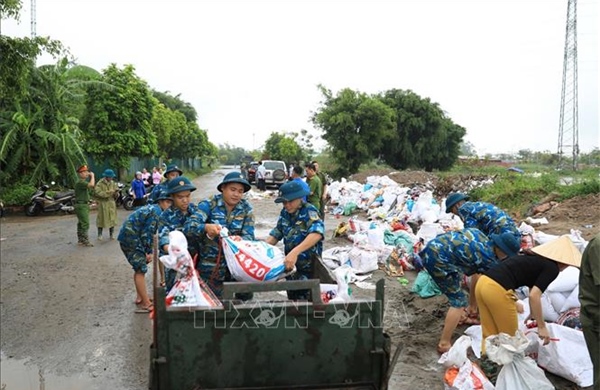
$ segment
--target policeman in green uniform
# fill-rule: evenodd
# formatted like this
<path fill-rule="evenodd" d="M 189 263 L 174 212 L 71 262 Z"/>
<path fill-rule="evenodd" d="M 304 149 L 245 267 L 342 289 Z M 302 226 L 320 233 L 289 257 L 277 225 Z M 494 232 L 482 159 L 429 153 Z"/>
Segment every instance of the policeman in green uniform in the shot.
<path fill-rule="evenodd" d="M 89 241 L 88 237 L 89 223 L 89 212 L 90 210 L 89 205 L 90 195 L 88 189 L 95 187 L 95 178 L 94 173 L 89 171 L 87 165 L 82 165 L 77 170 L 77 172 L 79 179 L 75 185 L 75 211 L 78 220 L 77 227 L 78 245 L 90 247 L 94 246 Z"/>

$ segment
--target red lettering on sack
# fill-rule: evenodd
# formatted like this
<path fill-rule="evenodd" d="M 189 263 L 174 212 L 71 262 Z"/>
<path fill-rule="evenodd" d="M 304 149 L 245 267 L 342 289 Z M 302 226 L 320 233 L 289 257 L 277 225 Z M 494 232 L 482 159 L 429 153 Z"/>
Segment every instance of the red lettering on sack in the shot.
<path fill-rule="evenodd" d="M 237 253 L 236 252 L 235 256 L 239 263 L 246 273 L 246 274 L 259 281 L 263 281 L 265 276 L 270 270 L 270 268 L 261 263 L 252 257 L 241 251 Z"/>

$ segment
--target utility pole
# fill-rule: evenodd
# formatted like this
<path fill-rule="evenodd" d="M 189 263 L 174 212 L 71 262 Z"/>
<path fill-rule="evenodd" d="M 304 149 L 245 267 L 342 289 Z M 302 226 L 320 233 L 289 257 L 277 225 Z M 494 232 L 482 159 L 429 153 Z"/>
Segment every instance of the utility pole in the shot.
<path fill-rule="evenodd" d="M 578 138 L 578 75 L 577 52 L 577 0 L 568 0 L 563 66 L 562 88 L 559 127 L 558 144 L 558 168 L 563 168 L 565 164 L 565 159 L 569 153 L 572 155 L 572 164 L 573 170 L 577 170 L 577 162 L 579 153 Z"/>
<path fill-rule="evenodd" d="M 31 37 L 32 39 L 36 37 L 36 0 L 31 0 Z"/>

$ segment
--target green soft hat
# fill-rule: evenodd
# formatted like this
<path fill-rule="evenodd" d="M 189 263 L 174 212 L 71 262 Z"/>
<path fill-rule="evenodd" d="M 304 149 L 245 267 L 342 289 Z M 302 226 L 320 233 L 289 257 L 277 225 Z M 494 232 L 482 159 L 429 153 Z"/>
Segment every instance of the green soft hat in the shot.
<path fill-rule="evenodd" d="M 222 192 L 222 187 L 224 184 L 233 183 L 238 183 L 243 185 L 244 187 L 244 192 L 250 191 L 251 187 L 251 186 L 248 182 L 240 172 L 231 172 L 226 175 L 221 183 L 217 186 L 217 190 L 221 192 Z"/>
<path fill-rule="evenodd" d="M 279 193 L 277 199 L 276 197 L 275 203 L 281 203 L 285 201 L 288 202 L 297 199 L 302 198 L 310 194 L 310 191 L 301 185 L 296 181 L 289 181 L 281 186 L 279 189 Z"/>
<path fill-rule="evenodd" d="M 183 175 L 183 171 L 175 164 L 171 164 L 173 165 L 169 165 L 163 175 L 166 179 L 168 173 L 176 171 L 178 172 L 180 176 Z"/>
<path fill-rule="evenodd" d="M 189 179 L 183 176 L 178 177 L 174 178 L 167 183 L 168 193 L 170 195 L 181 192 L 186 191 L 195 191 L 196 187 L 191 183 Z"/>
<path fill-rule="evenodd" d="M 450 213 L 451 212 L 451 208 L 457 203 L 462 200 L 467 200 L 470 198 L 466 195 L 461 193 L 451 193 L 447 198 L 445 203 L 446 205 L 446 213 Z"/>
<path fill-rule="evenodd" d="M 491 234 L 490 237 L 496 246 L 501 249 L 504 253 L 510 257 L 517 255 L 520 249 L 520 242 L 514 234 L 507 232 L 500 234 Z"/>
<path fill-rule="evenodd" d="M 111 169 L 105 169 L 105 171 L 103 173 L 103 177 L 112 178 L 116 177 L 116 176 L 115 172 Z"/>

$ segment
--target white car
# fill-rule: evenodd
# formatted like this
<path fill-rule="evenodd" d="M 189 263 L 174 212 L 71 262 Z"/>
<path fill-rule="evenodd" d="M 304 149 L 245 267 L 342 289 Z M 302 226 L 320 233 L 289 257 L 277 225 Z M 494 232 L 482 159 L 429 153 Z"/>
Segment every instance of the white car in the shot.
<path fill-rule="evenodd" d="M 274 185 L 278 187 L 285 183 L 288 180 L 287 169 L 285 162 L 276 160 L 262 160 L 263 165 L 266 170 L 265 181 L 267 185 Z"/>

